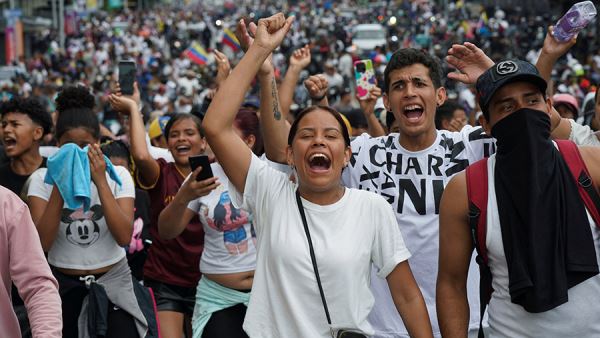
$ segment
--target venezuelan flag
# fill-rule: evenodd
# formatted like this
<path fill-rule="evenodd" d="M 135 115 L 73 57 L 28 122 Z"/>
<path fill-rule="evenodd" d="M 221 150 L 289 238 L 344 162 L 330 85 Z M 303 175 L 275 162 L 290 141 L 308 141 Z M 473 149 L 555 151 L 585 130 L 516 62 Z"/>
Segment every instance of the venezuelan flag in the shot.
<path fill-rule="evenodd" d="M 226 28 L 224 30 L 223 40 L 222 38 L 222 43 L 230 47 L 233 51 L 237 51 L 241 49 L 241 46 L 235 35 L 230 29 Z"/>
<path fill-rule="evenodd" d="M 206 65 L 208 61 L 208 54 L 204 48 L 199 44 L 199 43 L 195 42 L 191 45 L 185 50 L 184 54 L 194 62 L 200 65 Z"/>

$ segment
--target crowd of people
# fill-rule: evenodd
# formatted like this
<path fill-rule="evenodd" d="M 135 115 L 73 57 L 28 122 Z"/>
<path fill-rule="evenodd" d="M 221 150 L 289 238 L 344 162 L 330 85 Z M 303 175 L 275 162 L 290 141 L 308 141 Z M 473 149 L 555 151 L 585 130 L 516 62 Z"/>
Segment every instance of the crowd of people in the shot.
<path fill-rule="evenodd" d="M 247 23 L 278 11 L 295 14 L 296 19 L 287 38 L 274 54 L 274 64 L 278 82 L 287 71 L 289 57 L 299 48 L 308 45 L 312 56 L 310 63 L 300 75 L 300 81 L 318 72 L 326 75 L 330 83 L 330 104 L 350 113 L 357 124 L 366 125 L 355 99 L 353 62 L 366 56 L 372 59 L 381 84 L 384 69 L 395 49 L 412 47 L 426 50 L 441 59 L 454 43 L 473 42 L 495 60 L 510 57 L 520 58 L 535 63 L 542 47 L 547 27 L 556 21 L 558 13 L 536 13 L 520 8 L 488 8 L 462 1 L 452 2 L 443 7 L 424 1 L 380 2 L 365 4 L 355 1 L 323 2 L 319 6 L 271 1 L 243 1 L 236 5 L 216 8 L 202 2 L 183 8 L 161 7 L 144 11 L 129 11 L 113 14 L 95 11 L 79 17 L 67 37 L 64 49 L 60 48 L 55 31 L 48 31 L 38 35 L 32 45 L 32 56 L 14 63 L 22 70 L 14 80 L 1 81 L 2 99 L 6 100 L 15 95 L 38 97 L 49 111 L 54 111 L 54 98 L 63 84 L 81 83 L 92 89 L 97 101 L 95 109 L 102 123 L 115 135 L 125 134 L 125 126 L 108 102 L 108 96 L 113 89 L 118 59 L 132 59 L 136 61 L 144 116 L 147 121 L 167 112 L 187 112 L 204 115 L 216 83 L 214 75 L 218 63 L 209 52 L 207 65 L 197 65 L 181 53 L 196 41 L 208 51 L 221 49 L 234 65 L 242 52 L 223 43 L 224 28 L 234 29 L 238 18 L 244 17 Z M 592 101 L 585 95 L 593 91 L 600 81 L 600 62 L 598 33 L 594 24 L 578 37 L 587 43 L 576 44 L 557 64 L 552 75 L 553 92 L 572 95 L 578 101 L 581 119 L 591 110 L 584 104 Z M 360 50 L 352 41 L 353 28 L 358 24 L 380 22 L 386 31 L 387 43 L 372 50 Z M 458 101 L 468 114 L 477 110 L 473 94 L 461 82 L 443 80 L 449 97 Z M 297 112 L 306 107 L 308 94 L 302 85 L 295 87 L 293 111 Z M 255 104 L 259 101 L 255 90 L 247 94 Z M 444 73 L 452 70 L 443 65 Z"/>
<path fill-rule="evenodd" d="M 518 10 L 495 9 L 490 16 L 458 1 L 445 12 L 425 2 L 380 3 L 344 16 L 346 8 L 357 5 L 354 1 L 326 2 L 317 8 L 268 2 L 213 9 L 200 5 L 84 17 L 62 51 L 51 35 L 40 39 L 34 57 L 18 65 L 24 72 L 2 85 L 0 173 L 0 237 L 2 285 L 0 330 L 11 337 L 416 337 L 597 336 L 600 330 L 594 306 L 599 300 L 600 178 L 600 102 L 596 89 L 600 82 L 600 54 L 594 55 L 590 29 L 563 43 L 553 38 L 553 28 L 534 17 L 518 20 Z M 396 24 L 386 24 L 388 44 L 364 52 L 352 45 L 351 27 L 377 17 L 399 16 Z M 377 72 L 377 83 L 362 99 L 355 95 L 354 60 L 371 59 Z M 133 59 L 138 67 L 132 94 L 123 94 L 116 69 L 120 59 Z M 205 64 L 198 65 L 185 52 L 194 40 L 212 51 Z M 237 47 L 223 43 L 223 26 L 235 32 Z M 211 168 L 195 167 L 191 161 L 202 155 L 208 156 Z"/>

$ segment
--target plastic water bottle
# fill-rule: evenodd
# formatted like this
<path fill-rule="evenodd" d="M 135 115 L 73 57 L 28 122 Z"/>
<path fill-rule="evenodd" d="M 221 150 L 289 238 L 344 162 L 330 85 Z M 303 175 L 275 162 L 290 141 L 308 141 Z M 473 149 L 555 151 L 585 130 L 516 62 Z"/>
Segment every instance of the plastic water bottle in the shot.
<path fill-rule="evenodd" d="M 553 37 L 560 42 L 565 42 L 571 39 L 589 23 L 593 20 L 597 13 L 596 9 L 592 1 L 585 1 L 574 4 L 562 18 L 560 18 L 554 28 Z"/>

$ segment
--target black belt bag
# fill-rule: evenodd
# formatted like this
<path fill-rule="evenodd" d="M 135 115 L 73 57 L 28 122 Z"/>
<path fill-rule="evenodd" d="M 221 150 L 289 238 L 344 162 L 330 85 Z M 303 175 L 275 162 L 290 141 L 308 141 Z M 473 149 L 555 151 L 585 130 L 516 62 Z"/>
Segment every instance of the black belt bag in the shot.
<path fill-rule="evenodd" d="M 310 255 L 312 264 L 316 278 L 323 306 L 327 321 L 329 325 L 332 338 L 368 338 L 365 334 L 359 331 L 347 329 L 340 329 L 336 331 L 332 328 L 330 315 L 328 309 L 327 303 L 325 297 L 318 270 L 316 259 L 308 226 L 303 206 L 301 200 L 300 195 L 298 190 L 296 190 L 296 196 L 297 204 L 304 227 L 305 232 L 308 242 L 310 251 Z"/>

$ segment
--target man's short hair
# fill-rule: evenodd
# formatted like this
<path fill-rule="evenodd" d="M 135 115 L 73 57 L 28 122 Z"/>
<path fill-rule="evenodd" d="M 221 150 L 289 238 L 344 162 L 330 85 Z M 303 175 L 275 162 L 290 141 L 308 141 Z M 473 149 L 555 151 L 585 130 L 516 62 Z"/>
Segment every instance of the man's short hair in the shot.
<path fill-rule="evenodd" d="M 416 64 L 421 64 L 428 68 L 430 77 L 436 89 L 442 86 L 442 71 L 441 64 L 438 58 L 418 49 L 410 48 L 404 48 L 396 51 L 392 56 L 384 72 L 384 78 L 383 89 L 386 94 L 389 90 L 390 75 L 392 71 L 410 66 Z"/>
<path fill-rule="evenodd" d="M 43 128 L 44 135 L 52 131 L 52 120 L 50 114 L 38 100 L 33 98 L 25 98 L 15 97 L 10 100 L 1 104 L 0 107 L 0 117 L 2 117 L 6 114 L 11 113 L 19 113 L 27 115 L 32 121 Z"/>
<path fill-rule="evenodd" d="M 453 101 L 447 101 L 437 108 L 435 118 L 435 124 L 437 129 L 443 129 L 442 125 L 442 121 L 447 120 L 452 120 L 454 112 L 457 110 L 461 110 L 463 109 L 457 102 Z"/>

